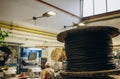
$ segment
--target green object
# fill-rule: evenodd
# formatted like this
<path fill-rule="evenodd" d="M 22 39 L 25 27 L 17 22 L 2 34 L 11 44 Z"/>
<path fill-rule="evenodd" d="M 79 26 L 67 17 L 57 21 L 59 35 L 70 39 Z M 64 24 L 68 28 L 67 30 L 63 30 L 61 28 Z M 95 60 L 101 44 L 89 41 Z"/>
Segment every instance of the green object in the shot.
<path fill-rule="evenodd" d="M 5 38 L 9 37 L 9 31 L 7 31 L 0 29 L 0 46 L 5 45 L 5 41 L 4 43 Z"/>

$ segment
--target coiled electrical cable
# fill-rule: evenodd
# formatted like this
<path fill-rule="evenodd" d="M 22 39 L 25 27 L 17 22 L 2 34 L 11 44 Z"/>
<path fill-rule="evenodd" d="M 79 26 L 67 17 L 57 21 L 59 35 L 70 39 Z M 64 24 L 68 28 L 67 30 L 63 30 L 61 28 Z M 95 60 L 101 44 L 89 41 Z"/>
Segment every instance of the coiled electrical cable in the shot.
<path fill-rule="evenodd" d="M 105 70 L 110 70 L 115 69 L 115 65 L 113 63 L 113 55 L 112 53 L 113 49 L 112 38 L 118 35 L 119 35 L 119 30 L 117 28 L 106 26 L 95 26 L 97 27 L 92 27 L 82 28 L 74 29 L 63 32 L 62 31 L 59 35 L 58 33 L 57 39 L 58 41 L 66 43 L 65 44 L 65 50 L 67 58 L 67 65 L 65 74 L 63 71 L 63 74 L 67 76 L 66 72 L 71 72 L 69 73 L 75 72 L 83 72 L 92 71 L 90 72 Z M 82 75 L 80 73 L 78 74 Z M 87 75 L 87 73 L 84 74 Z M 78 79 L 77 77 L 76 79 Z M 102 79 L 101 77 L 100 79 Z"/>
<path fill-rule="evenodd" d="M 103 70 L 114 69 L 115 67 L 115 66 L 112 61 L 112 43 L 111 36 L 105 32 L 103 31 L 94 31 L 88 32 L 84 31 L 86 32 L 79 33 L 73 36 L 70 36 L 65 39 L 65 48 L 66 54 L 68 58 L 67 59 L 67 71 L 90 71 Z"/>

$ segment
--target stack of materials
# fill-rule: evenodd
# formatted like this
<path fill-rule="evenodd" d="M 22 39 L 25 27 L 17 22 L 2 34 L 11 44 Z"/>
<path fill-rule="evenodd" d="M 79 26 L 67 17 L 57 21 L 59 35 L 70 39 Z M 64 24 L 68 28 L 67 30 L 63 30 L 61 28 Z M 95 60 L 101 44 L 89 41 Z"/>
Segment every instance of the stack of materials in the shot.
<path fill-rule="evenodd" d="M 68 30 L 64 32 L 59 33 L 57 37 L 57 40 L 65 43 L 65 50 L 67 58 L 67 66 L 66 70 L 60 73 L 62 77 L 62 79 L 114 79 L 108 75 L 111 75 L 119 74 L 120 70 L 115 70 L 115 65 L 113 63 L 113 56 L 112 51 L 113 49 L 112 38 L 118 36 L 119 34 L 119 29 L 113 27 L 107 26 L 90 26 L 88 27 L 80 28 Z"/>

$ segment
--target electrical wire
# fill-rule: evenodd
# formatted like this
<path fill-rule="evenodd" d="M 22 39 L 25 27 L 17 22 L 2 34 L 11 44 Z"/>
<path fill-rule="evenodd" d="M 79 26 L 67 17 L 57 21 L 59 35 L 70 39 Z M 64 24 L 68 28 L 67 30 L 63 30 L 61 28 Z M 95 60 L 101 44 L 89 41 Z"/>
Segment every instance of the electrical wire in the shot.
<path fill-rule="evenodd" d="M 103 31 L 84 31 L 79 33 L 74 34 L 74 36 L 72 35 L 67 36 L 65 40 L 65 49 L 67 57 L 67 67 L 66 71 L 90 71 L 105 70 L 114 69 L 115 67 L 115 66 L 112 61 L 113 59 L 112 50 L 113 46 L 112 48 L 112 43 L 111 36 L 107 33 Z"/>

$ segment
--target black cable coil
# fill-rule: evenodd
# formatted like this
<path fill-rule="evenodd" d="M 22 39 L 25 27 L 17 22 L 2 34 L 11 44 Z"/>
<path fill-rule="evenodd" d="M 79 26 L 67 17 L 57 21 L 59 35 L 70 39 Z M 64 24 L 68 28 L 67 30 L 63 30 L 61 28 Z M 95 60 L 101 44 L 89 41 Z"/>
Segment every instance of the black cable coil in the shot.
<path fill-rule="evenodd" d="M 115 69 L 115 65 L 113 63 L 113 56 L 112 51 L 113 49 L 112 38 L 118 36 L 120 33 L 119 29 L 113 27 L 107 26 L 88 26 L 90 27 L 78 28 L 77 28 L 69 30 L 62 32 L 57 35 L 57 40 L 65 43 L 65 49 L 67 60 L 67 66 L 65 70 L 65 71 L 60 72 L 60 74 L 62 77 L 62 79 L 115 79 L 112 77 L 108 75 L 114 75 L 119 73 L 120 71 L 118 70 L 113 70 Z"/>
<path fill-rule="evenodd" d="M 105 70 L 114 69 L 115 67 L 114 63 L 113 65 L 112 47 L 113 49 L 112 42 L 112 38 L 109 34 L 104 31 L 99 30 L 97 31 L 85 31 L 77 32 L 74 34 L 73 35 L 69 34 L 68 35 L 65 39 L 65 48 L 67 59 L 67 67 L 66 71 L 90 71 Z"/>

